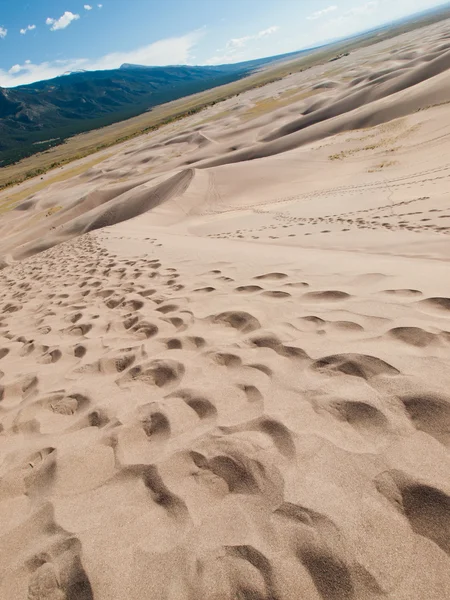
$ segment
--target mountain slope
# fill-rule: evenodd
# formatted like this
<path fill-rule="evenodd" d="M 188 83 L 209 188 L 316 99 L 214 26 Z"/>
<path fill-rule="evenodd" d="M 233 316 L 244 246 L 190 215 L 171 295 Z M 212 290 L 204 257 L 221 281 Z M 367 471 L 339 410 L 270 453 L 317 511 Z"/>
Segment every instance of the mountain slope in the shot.
<path fill-rule="evenodd" d="M 147 67 L 126 64 L 116 70 L 71 73 L 54 79 L 8 89 L 0 89 L 0 166 L 4 166 L 20 159 L 58 144 L 71 135 L 104 126 L 142 113 L 157 105 L 233 81 L 249 74 L 259 67 L 291 55 L 281 56 L 229 65 L 209 66 L 185 66 Z"/>

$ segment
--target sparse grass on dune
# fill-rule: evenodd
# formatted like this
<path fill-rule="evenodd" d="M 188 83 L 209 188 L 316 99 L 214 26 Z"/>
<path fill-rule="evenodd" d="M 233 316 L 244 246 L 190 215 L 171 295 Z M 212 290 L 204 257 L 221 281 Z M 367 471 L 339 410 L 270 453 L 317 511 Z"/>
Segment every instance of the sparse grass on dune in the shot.
<path fill-rule="evenodd" d="M 83 173 L 88 169 L 102 162 L 111 156 L 111 154 L 105 154 L 96 158 L 59 173 L 43 181 L 38 181 L 30 187 L 28 187 L 18 192 L 12 192 L 0 201 L 0 212 L 6 212 L 30 196 L 44 189 L 53 184 L 62 182 Z"/>
<path fill-rule="evenodd" d="M 369 173 L 372 173 L 379 172 L 387 168 L 398 165 L 398 161 L 395 161 L 390 160 L 386 161 L 383 161 L 368 170 Z"/>
<path fill-rule="evenodd" d="M 290 105 L 318 94 L 318 90 L 305 90 L 299 93 L 295 89 L 294 94 L 291 93 L 287 95 L 284 92 L 277 97 L 266 98 L 258 101 L 241 115 L 241 121 L 248 121 L 273 111 Z"/>

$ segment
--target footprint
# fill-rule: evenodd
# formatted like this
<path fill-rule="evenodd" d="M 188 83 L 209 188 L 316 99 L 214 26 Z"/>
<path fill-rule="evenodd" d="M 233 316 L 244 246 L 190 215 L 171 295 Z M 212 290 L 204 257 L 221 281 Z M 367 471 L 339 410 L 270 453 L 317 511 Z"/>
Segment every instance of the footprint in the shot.
<path fill-rule="evenodd" d="M 413 480 L 407 475 L 399 471 L 392 470 L 381 473 L 375 480 L 376 489 L 391 502 L 395 508 L 403 514 L 409 522 L 414 532 L 429 539 L 435 543 L 450 556 L 450 497 L 442 491 L 436 488 Z"/>
<path fill-rule="evenodd" d="M 438 335 L 428 332 L 422 328 L 414 327 L 397 327 L 387 332 L 387 335 L 397 340 L 409 345 L 421 348 L 426 347 L 437 341 L 440 337 Z"/>
<path fill-rule="evenodd" d="M 147 385 L 161 387 L 173 386 L 179 383 L 184 375 L 185 371 L 185 366 L 181 363 L 173 360 L 165 359 L 155 360 L 145 365 L 141 365 L 133 367 L 120 379 L 120 382 L 125 383 L 133 381 L 137 381 Z"/>
<path fill-rule="evenodd" d="M 243 333 L 249 333 L 261 327 L 260 322 L 255 317 L 248 313 L 243 311 L 229 311 L 208 317 L 208 320 L 215 324 L 222 324 L 233 328 Z"/>
<path fill-rule="evenodd" d="M 329 301 L 338 301 L 347 299 L 351 297 L 348 293 L 340 291 L 334 290 L 325 291 L 308 292 L 301 297 L 308 300 Z"/>
<path fill-rule="evenodd" d="M 377 435 L 388 430 L 389 423 L 387 418 L 383 414 L 383 413 L 373 406 L 365 402 L 341 400 L 337 400 L 331 402 L 325 409 L 340 420 L 348 423 L 353 427 L 362 433 L 372 432 Z"/>
<path fill-rule="evenodd" d="M 284 345 L 276 335 L 271 333 L 263 333 L 249 338 L 249 342 L 253 345 L 260 348 L 269 348 L 281 356 L 292 358 L 307 359 L 309 358 L 307 354 L 303 349 L 296 347 Z"/>
<path fill-rule="evenodd" d="M 11 349 L 6 348 L 2 348 L 1 350 L 0 348 L 0 360 L 2 359 L 9 354 L 10 350 Z"/>
<path fill-rule="evenodd" d="M 428 298 L 419 302 L 420 305 L 426 308 L 431 308 L 429 309 L 435 310 L 446 313 L 450 313 L 450 298 L 444 297 L 435 297 L 431 298 Z"/>
<path fill-rule="evenodd" d="M 210 293 L 216 290 L 215 289 L 214 287 L 203 287 L 205 288 L 201 288 L 195 289 L 192 291 L 195 293 Z"/>
<path fill-rule="evenodd" d="M 156 309 L 159 312 L 163 314 L 165 314 L 179 310 L 179 306 L 178 305 L 170 304 L 168 305 L 162 306 Z"/>
<path fill-rule="evenodd" d="M 290 293 L 279 291 L 266 291 L 261 294 L 261 296 L 263 296 L 268 297 L 276 299 L 284 299 L 292 297 Z"/>
<path fill-rule="evenodd" d="M 285 279 L 289 276 L 287 274 L 278 272 L 273 272 L 275 273 L 269 273 L 261 275 L 254 277 L 254 279 L 259 280 L 280 280 Z"/>
<path fill-rule="evenodd" d="M 55 349 L 42 355 L 38 362 L 42 364 L 49 364 L 58 362 L 61 358 L 62 357 L 62 353 L 59 349 Z"/>
<path fill-rule="evenodd" d="M 220 366 L 225 366 L 230 368 L 237 367 L 241 366 L 242 362 L 241 358 L 238 356 L 230 353 L 222 352 L 210 352 L 206 354 L 214 363 Z"/>
<path fill-rule="evenodd" d="M 190 390 L 179 390 L 168 397 L 175 397 L 180 398 L 196 413 L 200 420 L 211 419 L 217 417 L 217 410 L 214 404 L 206 398 Z"/>
<path fill-rule="evenodd" d="M 382 375 L 398 375 L 400 371 L 379 358 L 371 356 L 359 354 L 342 354 L 332 355 L 315 361 L 310 368 L 332 374 L 339 373 L 362 378 L 366 380 Z"/>
<path fill-rule="evenodd" d="M 46 399 L 40 400 L 39 404 L 57 414 L 69 416 L 83 410 L 87 409 L 91 402 L 86 396 L 77 393 L 73 393 L 68 395 L 62 394 L 57 394 Z"/>
<path fill-rule="evenodd" d="M 162 442 L 169 439 L 171 435 L 170 423 L 166 415 L 161 412 L 153 410 L 155 408 L 150 408 L 147 415 L 141 420 L 141 424 L 144 431 L 148 438 L 149 438 L 153 441 L 158 441 Z"/>
<path fill-rule="evenodd" d="M 407 297 L 417 297 L 423 295 L 421 294 L 423 293 L 418 290 L 412 289 L 393 289 L 389 290 L 385 290 L 380 293 L 383 293 L 394 296 Z"/>
<path fill-rule="evenodd" d="M 255 293 L 263 290 L 263 288 L 259 286 L 255 285 L 248 285 L 246 286 L 242 286 L 235 288 L 235 291 L 239 293 Z"/>
<path fill-rule="evenodd" d="M 69 335 L 79 336 L 83 336 L 87 334 L 92 328 L 92 324 L 85 323 L 83 324 L 78 324 L 72 327 L 68 330 Z"/>
<path fill-rule="evenodd" d="M 450 447 L 450 399 L 445 397 L 433 394 L 416 395 L 404 396 L 400 398 L 410 418 L 417 429 L 430 435 L 446 446 Z"/>

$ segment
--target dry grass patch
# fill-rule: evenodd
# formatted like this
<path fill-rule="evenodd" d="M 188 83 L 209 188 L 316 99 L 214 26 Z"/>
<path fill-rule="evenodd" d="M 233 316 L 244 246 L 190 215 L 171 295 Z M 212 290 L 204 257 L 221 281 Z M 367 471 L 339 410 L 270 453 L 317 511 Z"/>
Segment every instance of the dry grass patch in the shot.
<path fill-rule="evenodd" d="M 242 121 L 248 121 L 273 111 L 290 105 L 315 95 L 319 92 L 315 90 L 307 90 L 293 95 L 283 96 L 283 93 L 279 96 L 264 99 L 257 102 L 244 113 L 240 117 Z"/>
<path fill-rule="evenodd" d="M 107 154 L 88 161 L 69 169 L 65 170 L 54 176 L 45 180 L 36 182 L 35 184 L 21 191 L 7 195 L 4 200 L 0 202 L 0 211 L 6 205 L 10 205 L 10 208 L 34 194 L 42 190 L 47 188 L 51 185 L 57 183 L 62 182 L 75 176 L 80 175 L 87 171 L 87 170 L 109 158 L 113 154 Z"/>

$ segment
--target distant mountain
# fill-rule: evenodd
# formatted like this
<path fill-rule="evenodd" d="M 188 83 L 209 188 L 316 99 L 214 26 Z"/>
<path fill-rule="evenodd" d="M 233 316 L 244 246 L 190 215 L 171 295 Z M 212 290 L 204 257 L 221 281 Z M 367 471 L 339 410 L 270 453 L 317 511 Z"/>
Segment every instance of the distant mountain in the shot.
<path fill-rule="evenodd" d="M 300 53 L 285 55 L 241 63 L 215 66 L 183 66 L 149 67 L 125 64 L 118 69 L 103 71 L 82 71 L 71 73 L 49 80 L 8 89 L 0 88 L 0 166 L 4 166 L 25 157 L 63 142 L 66 138 L 78 133 L 98 128 L 142 113 L 158 105 L 242 78 L 262 66 Z"/>

